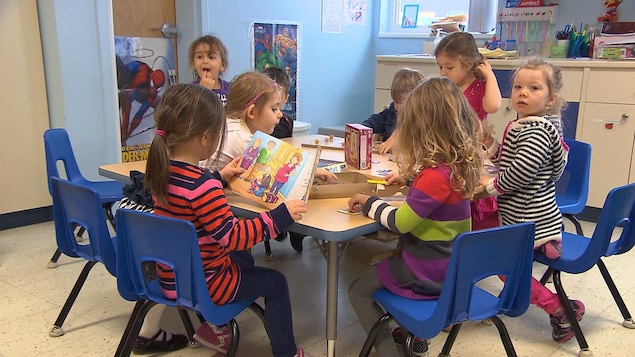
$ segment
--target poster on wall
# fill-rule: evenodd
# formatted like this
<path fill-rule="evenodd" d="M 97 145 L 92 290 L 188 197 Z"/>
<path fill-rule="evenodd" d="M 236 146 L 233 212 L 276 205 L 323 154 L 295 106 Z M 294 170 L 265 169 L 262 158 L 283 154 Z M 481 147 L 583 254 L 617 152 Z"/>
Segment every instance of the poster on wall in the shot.
<path fill-rule="evenodd" d="M 298 73 L 298 43 L 299 27 L 297 24 L 283 23 L 272 23 L 258 22 L 252 24 L 251 33 L 252 42 L 251 51 L 252 62 L 255 70 L 260 71 L 267 67 L 274 66 L 284 69 L 290 78 L 290 85 L 288 93 L 288 99 L 281 110 L 293 120 L 298 119 L 297 115 L 298 109 L 297 93 Z"/>
<path fill-rule="evenodd" d="M 174 46 L 171 39 L 163 38 L 121 37 L 115 37 L 115 49 L 118 93 L 122 162 L 138 161 L 147 159 L 150 144 L 155 135 L 154 111 L 165 88 L 176 81 Z"/>

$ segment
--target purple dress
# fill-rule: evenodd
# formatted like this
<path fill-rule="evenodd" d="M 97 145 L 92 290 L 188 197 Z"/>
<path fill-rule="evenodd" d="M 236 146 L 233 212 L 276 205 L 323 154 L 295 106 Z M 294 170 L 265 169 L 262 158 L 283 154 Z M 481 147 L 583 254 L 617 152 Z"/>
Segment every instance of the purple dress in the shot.
<path fill-rule="evenodd" d="M 223 104 L 224 108 L 226 106 L 227 102 L 227 98 L 229 91 L 231 83 L 223 80 L 221 78 L 221 88 L 219 89 L 212 89 L 212 92 L 216 94 L 221 100 Z M 198 79 L 191 83 L 199 85 L 200 83 L 200 79 Z"/>
<path fill-rule="evenodd" d="M 248 169 L 257 157 L 259 153 L 259 148 L 249 147 L 244 154 L 241 162 L 240 167 L 246 170 Z"/>

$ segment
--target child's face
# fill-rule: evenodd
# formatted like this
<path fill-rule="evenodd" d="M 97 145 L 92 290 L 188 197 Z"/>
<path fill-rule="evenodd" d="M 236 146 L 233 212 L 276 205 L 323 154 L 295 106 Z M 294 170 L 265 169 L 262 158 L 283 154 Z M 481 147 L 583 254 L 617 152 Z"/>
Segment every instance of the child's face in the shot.
<path fill-rule="evenodd" d="M 247 123 L 253 133 L 258 130 L 268 134 L 272 134 L 282 115 L 281 108 L 282 103 L 281 100 L 281 95 L 279 91 L 275 91 L 265 103 L 258 107 L 254 108 L 254 113 L 253 118 L 248 119 Z"/>
<path fill-rule="evenodd" d="M 553 104 L 557 97 L 550 95 L 548 85 L 543 71 L 534 69 L 522 69 L 517 72 L 512 85 L 511 96 L 512 107 L 518 114 L 519 118 L 523 118 L 529 116 L 541 116 L 545 115 L 547 111 L 547 107 Z"/>
<path fill-rule="evenodd" d="M 211 78 L 215 79 L 220 83 L 219 79 L 220 75 L 225 69 L 220 53 L 215 51 L 211 51 L 211 47 L 207 44 L 199 44 L 196 48 L 193 63 L 192 65 L 200 78 Z"/>
<path fill-rule="evenodd" d="M 450 57 L 444 54 L 440 54 L 436 57 L 436 61 L 440 71 L 441 76 L 445 77 L 451 80 L 456 84 L 460 86 L 468 77 L 469 72 L 467 68 L 463 65 L 458 57 Z"/>

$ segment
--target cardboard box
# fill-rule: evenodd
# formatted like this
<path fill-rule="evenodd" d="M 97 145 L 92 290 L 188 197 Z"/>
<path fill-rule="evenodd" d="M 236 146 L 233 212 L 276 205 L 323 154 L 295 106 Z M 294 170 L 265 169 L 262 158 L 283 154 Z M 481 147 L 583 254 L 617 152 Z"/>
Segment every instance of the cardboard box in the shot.
<path fill-rule="evenodd" d="M 373 131 L 372 129 L 360 124 L 346 124 L 345 129 L 345 145 L 344 143 L 345 159 L 346 163 L 353 167 L 361 170 L 370 169 L 372 164 L 372 141 Z"/>
<path fill-rule="evenodd" d="M 341 198 L 347 198 L 357 193 L 361 193 L 369 195 L 375 195 L 381 197 L 390 197 L 400 193 L 406 196 L 407 192 L 407 187 L 400 187 L 397 185 L 392 185 L 388 186 L 374 183 L 368 183 L 368 178 L 363 174 L 355 172 L 336 173 L 338 180 L 336 183 L 324 184 L 319 181 L 313 184 L 310 195 L 310 199 Z"/>
<path fill-rule="evenodd" d="M 612 46 L 606 47 L 602 46 L 604 47 L 599 47 L 595 49 L 595 58 L 600 59 L 635 59 L 635 46 Z"/>

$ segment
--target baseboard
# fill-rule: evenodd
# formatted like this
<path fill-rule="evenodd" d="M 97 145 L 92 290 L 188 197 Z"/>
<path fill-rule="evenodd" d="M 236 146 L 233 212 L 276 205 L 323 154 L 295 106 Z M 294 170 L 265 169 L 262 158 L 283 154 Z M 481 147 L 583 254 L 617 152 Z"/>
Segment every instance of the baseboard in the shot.
<path fill-rule="evenodd" d="M 51 221 L 53 218 L 52 206 L 38 208 L 15 212 L 8 213 L 0 215 L 0 230 L 4 230 L 39 223 Z"/>

